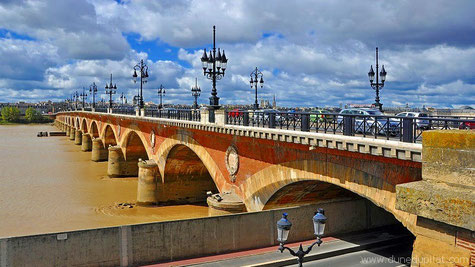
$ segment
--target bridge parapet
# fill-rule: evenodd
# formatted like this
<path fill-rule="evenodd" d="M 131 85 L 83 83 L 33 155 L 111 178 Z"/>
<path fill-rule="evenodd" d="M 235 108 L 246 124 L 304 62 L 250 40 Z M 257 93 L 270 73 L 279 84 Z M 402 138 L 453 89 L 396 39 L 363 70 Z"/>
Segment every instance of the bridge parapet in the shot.
<path fill-rule="evenodd" d="M 321 147 L 386 157 L 391 158 L 421 162 L 422 158 L 421 154 L 423 145 L 415 143 L 409 143 L 392 140 L 376 139 L 354 136 L 350 136 L 311 132 L 306 132 L 283 129 L 278 129 L 224 124 L 224 118 L 218 118 L 224 114 L 216 114 L 216 120 L 222 123 L 209 123 L 207 112 L 200 112 L 204 122 L 161 118 L 147 117 L 119 114 L 99 114 L 102 116 L 108 116 L 139 121 L 157 123 L 162 125 L 206 131 L 254 138 L 298 144 L 308 145 L 310 150 Z M 64 114 L 69 114 L 74 115 L 81 114 L 98 115 L 98 113 L 83 111 L 85 112 L 64 112 Z"/>

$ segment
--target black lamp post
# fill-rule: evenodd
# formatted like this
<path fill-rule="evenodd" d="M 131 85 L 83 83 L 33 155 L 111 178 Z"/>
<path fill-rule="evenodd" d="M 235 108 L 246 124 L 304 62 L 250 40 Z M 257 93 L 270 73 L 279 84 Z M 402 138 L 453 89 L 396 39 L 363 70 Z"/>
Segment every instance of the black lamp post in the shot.
<path fill-rule="evenodd" d="M 262 89 L 264 81 L 263 78 L 263 74 L 259 71 L 257 67 L 256 67 L 254 71 L 250 74 L 250 84 L 251 88 L 255 87 L 255 97 L 254 110 L 255 110 L 259 109 L 257 91 L 258 83 L 260 83 L 260 86 Z"/>
<path fill-rule="evenodd" d="M 379 94 L 379 90 L 383 88 L 386 77 L 386 72 L 383 64 L 381 72 L 380 71 L 378 76 L 378 72 L 379 70 L 378 59 L 378 47 L 376 47 L 376 73 L 374 72 L 372 65 L 371 66 L 369 73 L 368 71 L 368 75 L 370 82 L 371 86 L 376 92 L 375 104 L 374 104 L 382 113 L 382 105 L 380 102 Z M 376 74 L 376 81 L 373 83 L 375 75 Z M 381 84 L 379 81 L 379 75 L 381 78 Z"/>
<path fill-rule="evenodd" d="M 94 81 L 93 84 L 90 85 L 89 93 L 90 92 L 92 94 L 93 100 L 92 108 L 94 109 L 95 107 L 95 95 L 97 92 L 97 87 Z"/>
<path fill-rule="evenodd" d="M 73 98 L 75 102 L 75 110 L 77 110 L 79 95 L 80 94 L 76 91 L 77 92 L 73 93 Z"/>
<path fill-rule="evenodd" d="M 147 82 L 147 78 L 149 77 L 148 72 L 148 66 L 144 63 L 142 58 L 142 60 L 138 64 L 134 66 L 134 74 L 133 72 L 134 84 L 135 82 L 136 84 L 138 75 L 137 74 L 137 69 L 140 73 L 140 91 L 139 91 L 137 96 L 138 96 L 137 102 L 139 110 L 144 108 L 143 94 L 142 92 L 143 84 Z"/>
<path fill-rule="evenodd" d="M 312 249 L 316 245 L 320 246 L 323 242 L 321 238 L 324 232 L 325 225 L 327 218 L 324 214 L 324 210 L 320 207 L 317 212 L 313 218 L 314 233 L 318 239 L 312 244 L 304 251 L 301 244 L 298 251 L 296 252 L 290 248 L 285 246 L 284 245 L 287 240 L 292 224 L 287 218 L 288 214 L 283 212 L 283 216 L 277 223 L 277 233 L 278 235 L 277 240 L 280 244 L 278 250 L 282 253 L 286 249 L 289 251 L 291 255 L 298 257 L 298 262 L 299 266 L 302 266 L 304 256 L 308 254 Z"/>
<path fill-rule="evenodd" d="M 219 97 L 217 97 L 216 81 L 222 79 L 223 75 L 224 76 L 227 65 L 227 60 L 224 49 L 222 55 L 218 47 L 218 53 L 216 56 L 215 35 L 215 26 L 213 26 L 213 46 L 212 51 L 210 51 L 208 56 L 206 52 L 206 48 L 205 47 L 203 55 L 201 59 L 203 70 L 204 76 L 211 80 L 213 86 L 210 99 L 210 106 L 215 109 L 219 109 Z"/>
<path fill-rule="evenodd" d="M 165 89 L 162 85 L 161 83 L 160 88 L 159 86 L 157 93 L 158 91 L 158 95 L 160 100 L 159 107 L 157 108 L 162 109 L 162 96 L 165 95 Z"/>
<path fill-rule="evenodd" d="M 197 78 L 195 78 L 195 86 L 191 88 L 192 95 L 194 98 L 193 110 L 194 109 L 198 109 L 197 99 L 200 95 L 201 91 L 200 87 L 198 87 L 197 82 Z"/>
<path fill-rule="evenodd" d="M 112 73 L 110 76 L 110 82 L 109 86 L 106 82 L 105 90 L 106 94 L 108 94 L 110 99 L 109 100 L 109 107 L 112 111 L 113 102 L 112 99 L 112 95 L 116 93 L 117 87 L 115 83 L 113 86 L 112 81 Z"/>
<path fill-rule="evenodd" d="M 82 99 L 82 107 L 84 110 L 85 106 L 85 101 L 87 98 L 87 94 L 85 92 L 85 87 L 83 87 L 83 91 L 80 95 L 80 96 Z"/>
<path fill-rule="evenodd" d="M 67 99 L 63 101 L 66 103 L 66 110 L 69 110 L 71 107 L 71 111 L 73 109 L 72 107 L 72 103 L 74 100 L 74 93 L 73 95 L 72 93 L 71 98 L 65 98 Z"/>

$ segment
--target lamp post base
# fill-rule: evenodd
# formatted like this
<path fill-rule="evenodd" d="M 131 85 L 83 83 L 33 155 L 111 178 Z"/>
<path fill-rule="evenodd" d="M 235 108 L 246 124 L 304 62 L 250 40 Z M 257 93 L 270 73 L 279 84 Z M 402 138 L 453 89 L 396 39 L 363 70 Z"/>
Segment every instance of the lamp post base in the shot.
<path fill-rule="evenodd" d="M 373 104 L 375 107 L 376 108 L 380 111 L 382 112 L 383 111 L 382 108 L 383 104 L 379 103 L 375 103 Z"/>
<path fill-rule="evenodd" d="M 212 96 L 209 98 L 210 102 L 210 107 L 211 107 L 216 110 L 220 108 L 219 101 L 219 97 L 215 96 Z"/>

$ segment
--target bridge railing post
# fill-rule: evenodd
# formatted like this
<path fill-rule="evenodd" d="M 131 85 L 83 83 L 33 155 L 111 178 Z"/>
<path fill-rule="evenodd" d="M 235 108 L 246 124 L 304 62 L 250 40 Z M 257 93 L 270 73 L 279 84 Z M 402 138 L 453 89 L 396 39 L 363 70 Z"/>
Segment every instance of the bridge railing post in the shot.
<path fill-rule="evenodd" d="M 249 126 L 249 112 L 244 112 L 243 115 L 243 126 Z"/>
<path fill-rule="evenodd" d="M 194 111 L 190 110 L 188 112 L 188 120 L 191 121 L 193 120 L 193 112 Z"/>
<path fill-rule="evenodd" d="M 209 120 L 207 120 L 211 123 L 215 123 L 215 110 L 213 109 L 209 109 Z"/>
<path fill-rule="evenodd" d="M 415 122 L 413 118 L 403 118 L 402 137 L 402 141 L 405 142 L 414 142 L 413 135 L 414 137 L 414 126 Z"/>
<path fill-rule="evenodd" d="M 301 114 L 301 131 L 305 131 L 308 132 L 310 129 L 310 115 L 308 114 Z"/>
<path fill-rule="evenodd" d="M 269 113 L 268 118 L 269 116 L 269 128 L 275 128 L 275 117 L 276 119 L 275 113 Z"/>
<path fill-rule="evenodd" d="M 343 134 L 347 136 L 353 136 L 354 134 L 354 128 L 355 122 L 354 124 L 355 118 L 351 116 L 344 116 L 343 119 Z"/>

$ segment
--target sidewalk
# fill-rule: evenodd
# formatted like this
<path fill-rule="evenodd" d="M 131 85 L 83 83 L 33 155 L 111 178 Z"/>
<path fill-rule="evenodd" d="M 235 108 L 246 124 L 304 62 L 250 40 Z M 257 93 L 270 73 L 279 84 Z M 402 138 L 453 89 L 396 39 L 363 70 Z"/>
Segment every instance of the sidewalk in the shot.
<path fill-rule="evenodd" d="M 204 257 L 195 258 L 171 262 L 152 265 L 147 265 L 151 267 L 180 266 L 231 266 L 265 267 L 276 266 L 283 266 L 296 263 L 296 257 L 290 255 L 288 251 L 280 253 L 277 246 L 268 247 L 243 251 Z M 319 247 L 315 246 L 309 254 L 305 257 L 307 261 L 322 259 L 382 246 L 393 245 L 400 243 L 411 241 L 411 236 L 407 235 L 402 235 L 397 231 L 386 230 L 379 230 L 358 234 L 354 234 L 337 237 L 327 237 L 323 238 L 323 244 Z M 298 246 L 302 244 L 304 249 L 316 240 L 309 240 L 303 242 L 286 244 L 286 246 L 291 247 L 294 251 L 298 250 Z"/>

